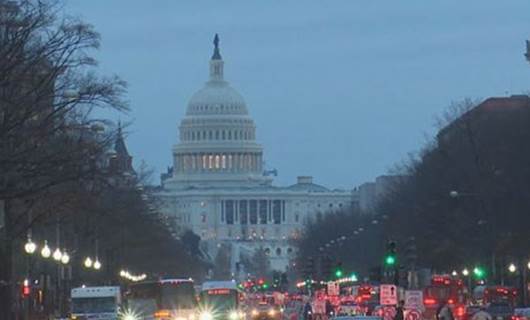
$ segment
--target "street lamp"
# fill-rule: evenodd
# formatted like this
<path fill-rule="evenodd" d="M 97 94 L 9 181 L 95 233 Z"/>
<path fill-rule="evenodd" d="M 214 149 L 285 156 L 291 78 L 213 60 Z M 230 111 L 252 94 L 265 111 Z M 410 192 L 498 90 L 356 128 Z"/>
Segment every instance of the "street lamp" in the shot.
<path fill-rule="evenodd" d="M 91 258 L 89 257 L 87 257 L 84 261 L 84 266 L 87 268 L 91 268 L 93 264 L 93 262 Z"/>
<path fill-rule="evenodd" d="M 463 268 L 462 275 L 464 276 L 468 276 L 469 275 L 469 271 L 466 267 L 464 270 Z"/>
<path fill-rule="evenodd" d="M 97 257 L 93 265 L 93 266 L 95 270 L 99 270 L 101 268 L 101 264 L 98 259 Z"/>
<path fill-rule="evenodd" d="M 529 261 L 527 265 L 528 269 L 530 269 L 530 263 Z"/>
<path fill-rule="evenodd" d="M 455 270 L 452 271 L 452 276 L 454 277 L 458 276 L 458 272 Z"/>
<path fill-rule="evenodd" d="M 53 259 L 57 261 L 61 261 L 62 257 L 62 253 L 58 247 L 53 253 Z"/>
<path fill-rule="evenodd" d="M 451 190 L 449 193 L 449 195 L 451 198 L 455 198 L 459 197 L 459 192 L 455 190 Z"/>
<path fill-rule="evenodd" d="M 517 268 L 514 263 L 511 263 L 508 267 L 508 271 L 511 273 L 515 273 L 517 270 Z"/>
<path fill-rule="evenodd" d="M 42 257 L 47 259 L 48 258 L 51 256 L 51 250 L 48 245 L 47 240 L 45 240 L 45 243 L 41 251 L 41 255 Z"/>
<path fill-rule="evenodd" d="M 28 237 L 28 239 L 25 245 L 24 244 L 24 249 L 26 253 L 31 254 L 32 254 L 36 251 L 37 247 L 35 243 L 33 241 L 32 243 L 31 237 Z"/>
<path fill-rule="evenodd" d="M 69 255 L 67 254 L 66 250 L 63 250 L 63 253 L 61 259 L 61 263 L 66 265 L 67 264 L 69 263 L 70 259 Z"/>

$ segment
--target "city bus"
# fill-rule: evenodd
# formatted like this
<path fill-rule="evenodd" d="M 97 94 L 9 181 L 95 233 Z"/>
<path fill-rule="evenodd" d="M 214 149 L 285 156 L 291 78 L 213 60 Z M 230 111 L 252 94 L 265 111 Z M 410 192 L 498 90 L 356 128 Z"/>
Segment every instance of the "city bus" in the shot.
<path fill-rule="evenodd" d="M 200 320 L 236 320 L 245 319 L 245 314 L 240 306 L 240 302 L 242 298 L 242 294 L 237 287 L 235 281 L 209 281 L 202 284 L 199 297 L 200 313 Z"/>
<path fill-rule="evenodd" d="M 425 288 L 423 293 L 425 310 L 424 315 L 424 319 L 436 319 L 436 313 L 442 303 L 446 303 L 452 310 L 454 318 L 458 320 L 463 320 L 466 316 L 466 307 L 469 299 L 469 295 L 467 289 L 461 279 L 455 279 L 449 275 L 433 275 L 431 279 L 431 284 Z"/>
<path fill-rule="evenodd" d="M 87 287 L 73 288 L 71 291 L 71 308 L 70 319 L 87 319 L 91 318 L 105 320 L 113 320 L 118 319 L 118 314 L 121 303 L 120 287 L 105 286 L 107 287 Z"/>
<path fill-rule="evenodd" d="M 123 319 L 129 320 L 197 320 L 198 310 L 193 281 L 190 279 L 167 279 L 156 281 L 148 281 L 131 284 L 128 289 L 125 295 L 126 307 L 123 312 Z"/>

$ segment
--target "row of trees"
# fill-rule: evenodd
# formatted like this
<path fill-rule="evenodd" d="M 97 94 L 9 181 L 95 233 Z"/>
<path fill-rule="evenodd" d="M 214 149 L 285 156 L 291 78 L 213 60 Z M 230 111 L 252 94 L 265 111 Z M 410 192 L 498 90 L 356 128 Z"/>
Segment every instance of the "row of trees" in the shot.
<path fill-rule="evenodd" d="M 115 76 L 98 76 L 96 60 L 91 55 L 100 47 L 100 36 L 91 25 L 65 15 L 60 2 L 28 0 L 12 1 L 0 0 L 0 308 L 1 318 L 8 319 L 13 315 L 15 287 L 28 273 L 27 260 L 22 249 L 29 232 L 35 241 L 60 239 L 61 245 L 71 250 L 74 281 L 115 282 L 120 268 L 129 268 L 133 271 L 158 274 L 163 270 L 171 270 L 172 275 L 183 274 L 202 275 L 203 263 L 187 247 L 170 233 L 168 226 L 171 222 L 153 212 L 153 205 L 144 189 L 140 187 L 145 181 L 132 173 L 113 170 L 110 162 L 115 155 L 114 144 L 119 137 L 115 127 L 108 119 L 95 117 L 102 110 L 125 114 L 129 109 L 125 99 L 126 83 Z M 80 266 L 85 255 L 95 256 L 96 247 L 103 266 L 102 273 L 83 273 Z"/>
<path fill-rule="evenodd" d="M 406 264 L 407 256 L 406 247 L 410 238 L 416 239 L 414 257 L 418 266 L 446 272 L 481 265 L 486 268 L 490 279 L 500 280 L 510 262 L 527 261 L 530 257 L 530 217 L 527 213 L 530 209 L 530 150 L 527 145 L 530 140 L 530 98 L 526 96 L 517 96 L 509 98 L 489 99 L 481 103 L 468 99 L 452 104 L 436 123 L 440 131 L 433 140 L 427 142 L 419 154 L 411 157 L 393 170 L 392 174 L 398 177 L 371 214 L 363 215 L 358 212 L 340 212 L 323 215 L 307 224 L 302 239 L 297 243 L 299 250 L 298 268 L 301 274 L 308 257 L 319 257 L 330 254 L 335 260 L 343 262 L 345 270 L 360 271 L 368 275 L 367 266 L 381 266 L 385 243 L 390 239 L 398 241 L 398 264 Z M 343 235 L 347 237 L 345 241 L 336 241 Z M 366 232 L 358 233 L 360 225 Z M 334 245 L 326 247 L 333 239 Z"/>
<path fill-rule="evenodd" d="M 489 99 L 477 106 L 477 102 L 466 100 L 455 104 L 449 108 L 435 141 L 427 144 L 419 156 L 412 158 L 401 166 L 399 173 L 408 177 L 395 185 L 379 206 L 378 212 L 389 216 L 386 233 L 400 240 L 413 236 L 418 240 L 419 263 L 440 270 L 446 270 L 479 264 L 486 266 L 494 276 L 500 276 L 508 262 L 528 258 L 530 254 L 530 236 L 528 232 L 530 201 L 530 150 L 527 145 L 530 138 L 530 99 L 526 96 L 507 98 Z"/>

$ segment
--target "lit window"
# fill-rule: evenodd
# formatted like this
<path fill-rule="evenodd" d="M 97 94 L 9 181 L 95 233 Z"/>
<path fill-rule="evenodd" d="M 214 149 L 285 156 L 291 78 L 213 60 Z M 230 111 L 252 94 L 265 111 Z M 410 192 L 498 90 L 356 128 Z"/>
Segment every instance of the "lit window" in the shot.
<path fill-rule="evenodd" d="M 221 160 L 222 160 L 221 163 L 222 169 L 226 169 L 227 168 L 226 161 L 226 155 L 222 155 Z"/>
<path fill-rule="evenodd" d="M 221 156 L 217 155 L 215 157 L 215 168 L 218 169 L 220 168 L 220 157 Z"/>
<path fill-rule="evenodd" d="M 214 159 L 213 155 L 210 155 L 208 156 L 209 160 L 209 164 L 208 168 L 211 169 L 213 169 L 214 165 Z"/>

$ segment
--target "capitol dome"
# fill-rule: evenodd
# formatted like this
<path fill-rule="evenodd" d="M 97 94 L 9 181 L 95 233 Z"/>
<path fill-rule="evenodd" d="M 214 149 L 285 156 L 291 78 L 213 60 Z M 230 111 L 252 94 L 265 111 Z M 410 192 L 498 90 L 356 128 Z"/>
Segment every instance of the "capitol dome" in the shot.
<path fill-rule="evenodd" d="M 243 98 L 224 78 L 224 64 L 219 49 L 219 39 L 216 34 L 214 41 L 214 52 L 210 60 L 209 73 L 209 79 L 200 90 L 193 94 L 188 103 L 186 114 L 179 125 L 179 135 L 180 141 L 173 148 L 174 165 L 172 178 L 167 182 L 179 188 L 196 187 L 208 187 L 218 184 L 237 186 L 236 187 L 269 184 L 271 179 L 263 175 L 263 149 L 256 141 L 256 128 L 253 120 L 250 116 Z"/>
<path fill-rule="evenodd" d="M 225 81 L 208 81 L 205 86 L 195 93 L 191 98 L 188 104 L 186 115 L 200 115 L 223 114 L 230 114 L 247 115 L 248 113 L 244 99 L 240 94 Z"/>

